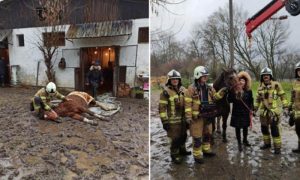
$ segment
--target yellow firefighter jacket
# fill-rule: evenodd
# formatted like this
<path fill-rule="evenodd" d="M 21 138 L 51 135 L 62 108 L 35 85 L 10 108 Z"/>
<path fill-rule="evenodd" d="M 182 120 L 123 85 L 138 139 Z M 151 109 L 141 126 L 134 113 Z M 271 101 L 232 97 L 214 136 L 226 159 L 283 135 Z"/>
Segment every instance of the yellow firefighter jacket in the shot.
<path fill-rule="evenodd" d="M 188 119 L 192 119 L 194 120 L 199 119 L 201 103 L 205 103 L 203 102 L 201 102 L 201 95 L 199 91 L 197 89 L 195 85 L 196 84 L 193 84 L 189 86 L 187 91 L 185 94 L 185 117 Z M 219 91 L 217 94 L 213 87 L 209 86 L 207 86 L 208 94 L 208 104 L 213 104 L 215 100 L 218 100 L 222 98 L 224 96 L 219 93 Z"/>
<path fill-rule="evenodd" d="M 293 88 L 291 94 L 290 108 L 293 110 L 294 116 L 295 119 L 299 119 L 300 117 L 300 80 L 296 80 L 293 85 Z"/>
<path fill-rule="evenodd" d="M 174 90 L 176 89 L 171 86 L 166 86 L 163 91 L 160 95 L 159 108 L 159 112 L 161 120 L 163 124 L 167 123 L 174 124 L 181 123 L 181 122 L 184 117 L 184 92 L 187 90 L 182 86 L 178 89 L 180 90 Z"/>
<path fill-rule="evenodd" d="M 64 96 L 58 92 L 56 91 L 57 92 L 53 95 L 50 95 L 50 94 L 46 92 L 45 88 L 41 88 L 34 96 L 36 97 L 40 97 L 43 102 L 45 106 L 45 110 L 47 110 L 47 111 L 51 109 L 51 105 L 50 101 L 54 98 L 61 99 L 61 100 L 65 99 L 65 96 Z"/>
<path fill-rule="evenodd" d="M 263 84 L 265 83 L 261 83 L 260 87 L 258 88 L 256 96 L 256 100 L 254 104 L 255 109 L 259 109 L 260 111 L 260 115 L 262 116 L 266 116 L 268 111 L 275 113 L 275 115 L 279 116 L 281 113 L 281 109 L 279 106 L 278 101 L 280 97 L 280 99 L 284 108 L 287 108 L 288 106 L 288 101 L 286 100 L 285 93 L 280 83 L 276 81 L 272 81 L 271 79 L 271 83 L 268 85 Z"/>

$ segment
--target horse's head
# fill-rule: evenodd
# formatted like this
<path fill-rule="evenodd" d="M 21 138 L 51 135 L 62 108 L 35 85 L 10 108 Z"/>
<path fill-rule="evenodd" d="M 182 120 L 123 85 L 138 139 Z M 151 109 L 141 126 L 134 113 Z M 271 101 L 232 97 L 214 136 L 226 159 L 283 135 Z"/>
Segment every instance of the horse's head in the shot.
<path fill-rule="evenodd" d="M 231 68 L 227 69 L 223 69 L 224 76 L 224 80 L 223 78 L 226 88 L 227 86 L 230 90 L 231 89 L 237 86 L 238 84 L 239 83 L 237 74 L 235 70 Z"/>
<path fill-rule="evenodd" d="M 222 72 L 216 79 L 213 84 L 215 89 L 218 91 L 220 89 L 224 87 L 226 87 L 230 89 L 234 88 L 238 83 L 238 77 L 236 71 L 234 69 L 230 68 L 226 69 L 224 68 L 223 67 Z"/>

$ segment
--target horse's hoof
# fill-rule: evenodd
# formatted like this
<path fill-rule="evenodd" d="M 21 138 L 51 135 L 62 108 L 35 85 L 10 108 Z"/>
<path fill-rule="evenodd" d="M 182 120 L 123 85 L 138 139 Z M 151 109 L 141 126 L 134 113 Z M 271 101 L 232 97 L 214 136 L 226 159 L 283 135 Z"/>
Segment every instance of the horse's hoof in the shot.
<path fill-rule="evenodd" d="M 90 124 L 94 126 L 98 126 L 98 123 L 95 121 L 91 122 Z"/>

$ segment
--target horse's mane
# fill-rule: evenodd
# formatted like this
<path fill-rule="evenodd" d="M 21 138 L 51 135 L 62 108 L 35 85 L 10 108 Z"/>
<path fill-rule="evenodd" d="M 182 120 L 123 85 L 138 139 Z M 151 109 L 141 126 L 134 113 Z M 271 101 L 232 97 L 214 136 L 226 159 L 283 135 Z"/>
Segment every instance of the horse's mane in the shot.
<path fill-rule="evenodd" d="M 224 71 L 222 71 L 222 73 L 217 77 L 213 83 L 213 88 L 217 91 L 218 91 L 223 87 L 225 87 L 224 76 Z"/>

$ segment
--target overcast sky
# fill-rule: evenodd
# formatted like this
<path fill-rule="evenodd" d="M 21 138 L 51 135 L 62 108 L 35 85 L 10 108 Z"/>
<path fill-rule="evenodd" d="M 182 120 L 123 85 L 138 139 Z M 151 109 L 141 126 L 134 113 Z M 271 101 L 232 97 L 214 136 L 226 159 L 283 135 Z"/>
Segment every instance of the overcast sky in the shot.
<path fill-rule="evenodd" d="M 175 15 L 163 9 L 160 12 L 158 17 L 151 14 L 151 29 L 164 29 L 162 30 L 170 29 L 174 32 L 179 32 L 175 35 L 177 39 L 182 40 L 186 39 L 190 36 L 190 32 L 192 28 L 195 23 L 199 23 L 205 21 L 210 15 L 221 7 L 225 7 L 229 2 L 229 0 L 186 0 L 186 2 L 178 5 L 169 5 L 168 9 L 173 12 L 180 15 Z M 288 45 L 296 45 L 299 47 L 300 43 L 299 38 L 300 40 L 300 15 L 295 17 L 289 16 L 287 20 L 285 20 L 289 25 L 289 29 L 290 35 L 288 41 Z M 241 7 L 248 12 L 249 16 L 253 15 L 272 0 L 233 0 L 233 4 L 234 3 Z M 285 8 L 283 8 L 277 13 L 280 15 L 289 15 Z M 277 17 L 277 14 L 273 15 Z"/>

